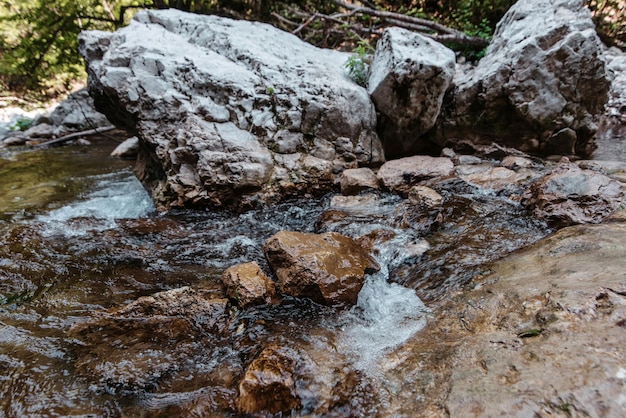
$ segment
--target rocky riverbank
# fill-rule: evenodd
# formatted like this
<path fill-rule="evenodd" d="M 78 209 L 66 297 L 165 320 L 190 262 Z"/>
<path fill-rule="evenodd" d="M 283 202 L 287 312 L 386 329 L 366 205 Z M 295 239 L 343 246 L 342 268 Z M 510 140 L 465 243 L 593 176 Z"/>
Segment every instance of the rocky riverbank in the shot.
<path fill-rule="evenodd" d="M 8 218 L 0 226 L 8 244 L 0 252 L 0 299 L 6 352 L 0 352 L 0 362 L 18 377 L 27 369 L 11 348 L 26 338 L 21 324 L 38 336 L 39 317 L 55 319 L 51 353 L 61 352 L 63 374 L 78 375 L 83 402 L 92 395 L 121 415 L 292 414 L 304 416 L 620 416 L 625 409 L 626 355 L 623 346 L 626 316 L 626 159 L 624 155 L 624 54 L 602 48 L 582 1 L 547 2 L 518 2 L 502 20 L 484 59 L 474 68 L 462 69 L 449 49 L 408 31 L 390 29 L 383 36 L 373 60 L 367 90 L 348 78 L 344 66 L 348 54 L 319 50 L 267 25 L 168 11 L 141 11 L 129 26 L 114 33 L 88 32 L 81 35 L 81 48 L 89 73 L 89 86 L 25 132 L 15 133 L 1 141 L 3 146 L 37 144 L 112 123 L 135 136 L 136 172 L 162 214 L 116 221 L 100 230 L 90 208 L 60 222 L 60 230 L 47 231 L 45 218 Z M 84 286 L 90 294 L 84 302 L 70 287 Z M 80 317 L 67 316 L 64 305 L 79 306 Z M 91 412 L 86 401 L 76 411 Z"/>
<path fill-rule="evenodd" d="M 468 290 L 450 295 L 434 309 L 434 320 L 392 356 L 387 368 L 401 369 L 400 376 L 416 378 L 418 383 L 408 388 L 399 378 L 393 387 L 397 396 L 388 416 L 408 416 L 412 413 L 402 403 L 412 397 L 422 398 L 423 408 L 416 416 L 612 416 L 621 416 L 626 409 L 624 390 L 626 383 L 626 351 L 623 343 L 626 329 L 626 213 L 622 209 L 602 225 L 568 227 L 533 245 L 492 264 L 485 273 L 472 279 Z"/>

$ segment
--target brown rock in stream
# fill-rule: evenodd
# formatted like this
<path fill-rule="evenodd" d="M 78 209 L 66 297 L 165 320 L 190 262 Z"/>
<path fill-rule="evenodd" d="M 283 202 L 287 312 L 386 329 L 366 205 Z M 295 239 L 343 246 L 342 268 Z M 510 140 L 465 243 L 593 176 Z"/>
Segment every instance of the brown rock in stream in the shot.
<path fill-rule="evenodd" d="M 75 366 L 78 373 L 103 384 L 108 391 L 122 391 L 152 388 L 188 361 L 188 354 L 193 348 L 193 344 L 208 335 L 218 335 L 226 330 L 228 323 L 227 309 L 228 299 L 213 299 L 189 287 L 183 287 L 142 297 L 120 308 L 105 312 L 97 312 L 91 320 L 75 324 L 67 333 L 78 343 L 75 348 L 76 358 Z"/>
<path fill-rule="evenodd" d="M 308 297 L 319 303 L 327 305 L 352 305 L 356 303 L 358 294 L 364 284 L 364 274 L 378 271 L 380 267 L 367 251 L 351 238 L 332 232 L 319 235 L 307 233 L 281 231 L 266 241 L 263 247 L 268 262 L 278 278 L 279 289 L 286 294 L 297 297 Z"/>
<path fill-rule="evenodd" d="M 285 412 L 300 407 L 301 402 L 296 390 L 296 369 L 300 361 L 296 351 L 287 347 L 276 346 L 272 345 L 264 349 L 248 368 L 239 386 L 239 397 L 237 401 L 238 410 L 243 413 L 272 413 Z"/>
<path fill-rule="evenodd" d="M 225 271 L 222 276 L 222 281 L 227 288 L 227 293 L 230 298 L 235 299 L 240 307 L 244 307 L 257 304 L 270 303 L 275 294 L 275 285 L 261 269 L 256 262 L 250 262 L 232 266 Z"/>

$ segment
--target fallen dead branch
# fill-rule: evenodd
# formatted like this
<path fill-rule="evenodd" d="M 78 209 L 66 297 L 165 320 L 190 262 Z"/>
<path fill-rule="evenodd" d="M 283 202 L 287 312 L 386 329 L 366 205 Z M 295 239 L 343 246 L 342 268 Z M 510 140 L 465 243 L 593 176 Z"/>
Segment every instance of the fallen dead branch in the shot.
<path fill-rule="evenodd" d="M 111 125 L 105 127 L 83 131 L 70 134 L 48 141 L 34 145 L 37 147 L 43 147 L 55 145 L 58 145 L 65 142 L 85 136 L 99 135 L 117 128 Z"/>
<path fill-rule="evenodd" d="M 339 0 L 329 0 L 346 11 L 342 13 L 336 13 L 329 15 L 317 12 L 310 15 L 294 12 L 298 17 L 304 18 L 304 22 L 295 22 L 275 12 L 271 13 L 285 28 L 289 28 L 293 34 L 302 34 L 306 31 L 323 36 L 332 31 L 336 33 L 338 26 L 344 32 L 350 32 L 360 37 L 366 35 L 377 37 L 381 35 L 384 27 L 392 25 L 420 33 L 442 43 L 454 43 L 458 45 L 479 49 L 488 46 L 489 39 L 469 35 L 436 22 L 426 19 L 405 15 L 400 13 L 377 10 L 367 1 L 360 2 L 369 6 L 361 6 L 345 3 Z M 312 23 L 319 20 L 326 23 L 328 27 L 321 29 L 312 27 Z M 372 18 L 369 27 L 363 24 L 363 16 L 368 16 Z M 311 33 L 304 38 L 312 38 Z"/>

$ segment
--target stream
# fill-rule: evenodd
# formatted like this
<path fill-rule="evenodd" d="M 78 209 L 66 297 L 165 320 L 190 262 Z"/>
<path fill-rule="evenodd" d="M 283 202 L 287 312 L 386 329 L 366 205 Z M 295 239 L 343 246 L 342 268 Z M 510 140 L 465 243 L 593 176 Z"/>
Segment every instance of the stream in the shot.
<path fill-rule="evenodd" d="M 263 347 L 273 344 L 294 349 L 304 368 L 296 383 L 302 403 L 293 416 L 385 416 L 394 391 L 389 375 L 403 376 L 405 368 L 420 367 L 416 364 L 394 365 L 393 352 L 427 325 L 432 306 L 482 272 L 485 264 L 550 234 L 546 225 L 529 217 L 516 202 L 454 179 L 435 185 L 447 202 L 439 213 L 415 211 L 403 198 L 380 192 L 349 200 L 330 194 L 321 198 L 293 200 L 240 214 L 221 212 L 175 210 L 157 214 L 146 191 L 133 175 L 131 164 L 108 156 L 115 144 L 99 139 L 89 146 L 74 145 L 46 150 L 0 150 L 0 417 L 79 416 L 102 417 L 133 416 L 237 416 L 235 402 L 238 384 L 247 366 Z M 261 246 L 271 236 L 281 230 L 308 232 L 335 231 L 356 238 L 371 237 L 372 252 L 383 269 L 367 278 L 356 307 L 340 310 L 285 296 L 280 304 L 243 309 L 229 308 L 229 320 L 218 333 L 195 329 L 179 333 L 174 327 L 171 341 L 123 330 L 91 328 L 82 335 L 71 330 L 87 326 L 98 313 L 127 305 L 140 297 L 188 286 L 214 298 L 224 297 L 220 274 L 233 264 L 255 261 L 269 274 Z M 420 408 L 417 397 L 414 405 L 406 405 L 407 410 Z"/>

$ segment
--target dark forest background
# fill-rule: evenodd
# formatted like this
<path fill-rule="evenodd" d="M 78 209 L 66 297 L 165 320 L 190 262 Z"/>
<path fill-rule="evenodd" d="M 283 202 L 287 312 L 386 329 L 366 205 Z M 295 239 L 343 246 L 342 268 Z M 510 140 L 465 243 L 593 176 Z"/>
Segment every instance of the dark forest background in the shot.
<path fill-rule="evenodd" d="M 351 51 L 362 50 L 367 45 L 374 45 L 384 26 L 401 25 L 434 37 L 470 59 L 478 59 L 501 17 L 515 1 L 511 0 L 364 0 L 357 2 L 333 0 L 155 0 L 151 1 L 123 0 L 3 0 L 0 5 L 0 96 L 16 95 L 34 100 L 45 100 L 64 94 L 78 82 L 84 81 L 85 76 L 82 61 L 77 52 L 77 35 L 80 31 L 95 29 L 111 31 L 127 24 L 137 10 L 145 8 L 175 8 L 195 13 L 220 15 L 241 19 L 264 21 L 291 32 L 317 46 Z M 606 45 L 626 48 L 626 0 L 586 0 L 586 4 L 592 11 L 598 32 Z"/>

